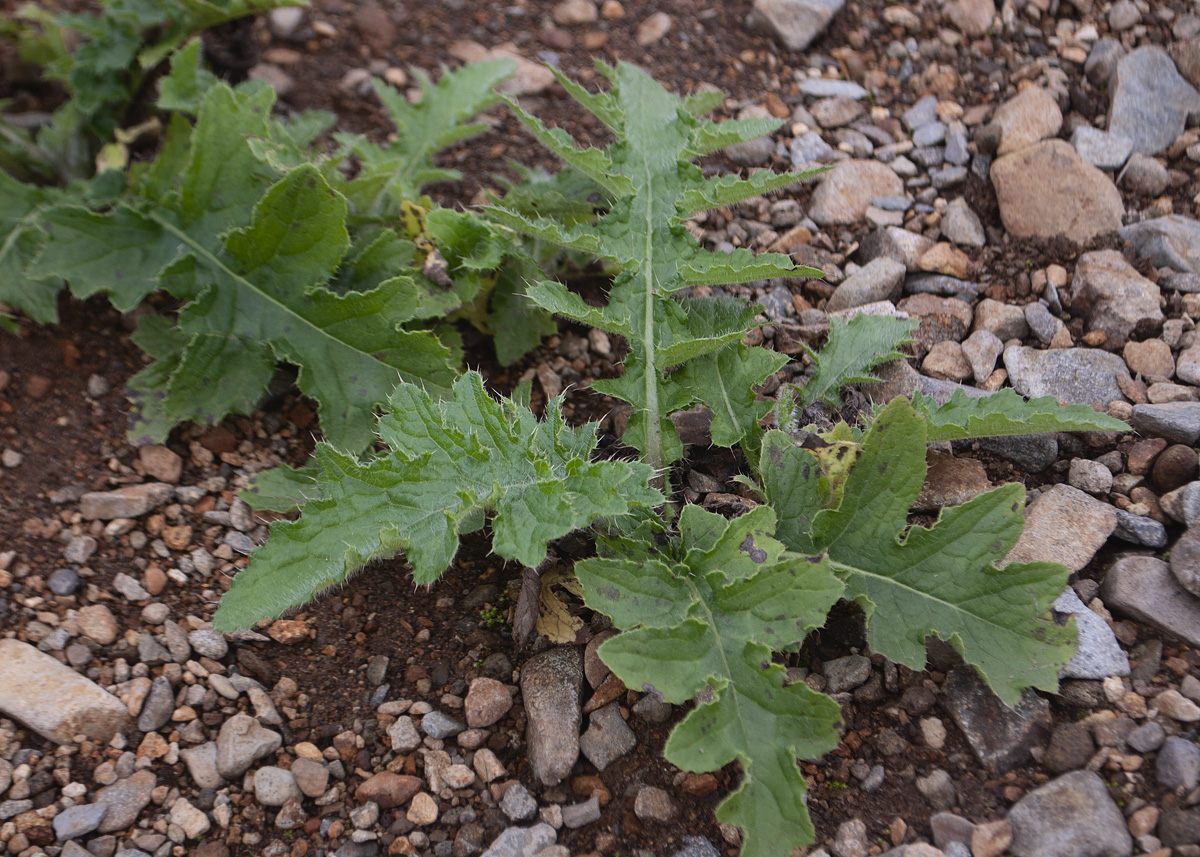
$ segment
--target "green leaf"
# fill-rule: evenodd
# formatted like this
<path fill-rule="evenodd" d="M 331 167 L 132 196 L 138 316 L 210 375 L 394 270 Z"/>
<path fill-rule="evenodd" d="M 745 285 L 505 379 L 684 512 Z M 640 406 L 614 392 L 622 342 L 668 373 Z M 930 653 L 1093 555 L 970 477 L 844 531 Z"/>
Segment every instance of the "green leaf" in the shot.
<path fill-rule="evenodd" d="M 849 384 L 867 383 L 878 380 L 868 372 L 877 365 L 905 358 L 898 350 L 899 346 L 909 341 L 909 335 L 917 326 L 917 320 L 900 319 L 890 316 L 873 316 L 859 313 L 847 323 L 837 318 L 831 318 L 827 345 L 817 354 L 809 352 L 816 362 L 817 371 L 799 391 L 802 407 L 821 401 L 837 405 L 840 390 Z"/>
<path fill-rule="evenodd" d="M 529 281 L 522 273 L 534 273 L 523 266 L 515 264 L 501 271 L 492 294 L 488 324 L 493 334 L 493 342 L 499 363 L 504 366 L 511 365 L 540 344 L 542 339 L 555 333 L 557 329 L 552 317 L 527 295 L 525 283 Z"/>
<path fill-rule="evenodd" d="M 35 321 L 42 323 L 57 322 L 57 295 L 61 288 L 61 280 L 53 276 L 30 273 L 28 267 L 38 251 L 46 235 L 40 224 L 46 193 L 31 185 L 21 183 L 0 170 L 0 302 L 9 307 L 23 312 Z"/>
<path fill-rule="evenodd" d="M 949 400 L 940 407 L 930 398 L 916 390 L 913 396 L 913 406 L 926 422 L 927 439 L 929 443 L 974 438 L 1019 435 L 1063 431 L 1129 431 L 1128 423 L 1097 412 L 1085 404 L 1062 406 L 1053 395 L 1025 401 L 1010 387 L 987 396 L 971 397 L 961 390 L 955 390 Z"/>
<path fill-rule="evenodd" d="M 122 203 L 104 215 L 79 206 L 62 205 L 49 208 L 43 216 L 43 225 L 49 236 L 40 254 L 27 270 L 27 276 L 37 279 L 62 278 L 69 282 L 72 293 L 79 298 L 87 298 L 100 292 L 106 293 L 115 307 L 122 312 L 132 311 L 146 296 L 158 290 L 160 273 L 179 255 L 180 248 L 167 234 L 161 222 Z"/>
<path fill-rule="evenodd" d="M 922 419 L 903 398 L 895 400 L 880 413 L 863 439 L 857 461 L 847 478 L 839 505 L 813 513 L 819 472 L 809 451 L 768 439 L 760 465 L 767 497 L 788 524 L 780 529 L 786 545 L 796 550 L 825 550 L 835 572 L 846 582 L 847 594 L 864 606 L 871 649 L 894 661 L 918 670 L 925 666 L 925 638 L 933 634 L 947 641 L 977 668 L 1005 704 L 1014 705 L 1026 687 L 1056 691 L 1058 670 L 1074 655 L 1075 626 L 1057 626 L 1049 607 L 1066 586 L 1067 570 L 1057 563 L 1014 563 L 997 568 L 1023 531 L 1023 486 L 1013 483 L 985 493 L 960 506 L 944 508 L 933 528 L 908 527 L 907 515 L 924 482 L 926 433 Z M 771 473 L 779 459 L 788 460 L 786 476 Z M 778 490 L 785 481 L 802 483 L 785 495 Z M 812 521 L 807 535 L 803 534 L 805 521 Z"/>
<path fill-rule="evenodd" d="M 318 470 L 310 465 L 299 468 L 282 465 L 256 474 L 239 494 L 240 498 L 256 511 L 266 510 L 284 513 L 301 507 L 309 500 L 314 500 L 319 496 L 317 484 Z"/>
<path fill-rule="evenodd" d="M 498 101 L 493 87 L 513 73 L 516 64 L 510 60 L 496 60 L 465 65 L 457 71 L 444 70 L 436 86 L 419 69 L 413 72 L 423 95 L 416 104 L 410 104 L 404 94 L 378 80 L 373 81 L 376 92 L 397 129 L 396 139 L 384 147 L 359 138 L 338 135 L 344 147 L 362 159 L 363 179 L 380 176 L 374 199 L 366 205 L 376 213 L 392 212 L 402 199 L 417 199 L 426 184 L 459 178 L 456 171 L 434 167 L 433 156 L 440 150 L 486 131 L 484 123 L 466 124 L 465 120 Z"/>
<path fill-rule="evenodd" d="M 171 73 L 159 80 L 159 88 L 158 109 L 165 111 L 177 111 L 195 115 L 205 92 L 216 83 L 217 77 L 201 66 L 201 53 L 202 41 L 197 37 L 180 49 L 171 57 Z"/>
<path fill-rule="evenodd" d="M 766 127 L 762 122 L 712 123 L 695 117 L 713 107 L 714 97 L 705 95 L 686 101 L 667 91 L 639 68 L 622 62 L 614 68 L 598 62 L 597 69 L 614 84 L 606 93 L 590 95 L 577 85 L 566 90 L 610 128 L 617 140 L 604 149 L 578 147 L 561 129 L 550 129 L 510 101 L 517 118 L 549 149 L 608 192 L 607 208 L 593 225 L 551 210 L 530 209 L 521 197 L 485 209 L 491 217 L 527 236 L 615 263 L 620 269 L 604 308 L 590 307 L 564 290 L 542 282 L 528 291 L 549 312 L 559 313 L 624 337 L 631 347 L 620 380 L 595 387 L 631 403 L 634 412 L 624 439 L 659 469 L 683 453 L 668 418 L 673 409 L 684 408 L 712 392 L 685 385 L 705 374 L 670 372 L 673 366 L 703 357 L 741 338 L 754 325 L 751 314 L 744 314 L 736 328 L 721 311 L 702 315 L 694 301 L 686 307 L 672 296 L 692 285 L 720 285 L 778 276 L 809 276 L 820 272 L 796 268 L 790 258 L 775 253 L 756 257 L 745 249 L 729 256 L 704 250 L 684 226 L 685 217 L 699 210 L 774 190 L 807 176 L 756 173 L 748 179 L 706 178 L 692 160 L 722 134 L 731 142 L 760 135 Z M 746 436 L 747 427 L 721 434 L 723 438 Z"/>
<path fill-rule="evenodd" d="M 713 413 L 710 431 L 714 445 L 732 447 L 755 433 L 758 424 L 771 410 L 773 403 L 767 400 L 759 401 L 753 389 L 767 377 L 786 365 L 788 357 L 764 349 L 754 348 L 738 343 L 688 362 L 681 371 L 684 385 L 690 389 L 698 391 L 697 396 Z"/>
<path fill-rule="evenodd" d="M 714 771 L 736 760 L 742 765 L 743 783 L 717 809 L 718 819 L 743 828 L 745 857 L 774 857 L 815 838 L 804 800 L 805 786 L 796 757 L 815 758 L 836 747 L 840 710 L 835 702 L 800 683 L 784 685 L 784 667 L 772 662 L 772 652 L 803 640 L 810 630 L 820 626 L 843 590 L 824 557 L 804 557 L 784 552 L 783 545 L 771 537 L 775 514 L 766 506 L 728 522 L 693 506 L 685 506 L 679 522 L 680 533 L 666 545 L 653 545 L 654 559 L 637 560 L 617 555 L 585 560 L 574 566 L 588 605 L 611 616 L 622 633 L 600 646 L 601 659 L 630 687 L 656 693 L 676 705 L 697 698 L 697 705 L 673 731 L 664 749 L 667 760 L 688 771 Z"/>
<path fill-rule="evenodd" d="M 484 514 L 492 514 L 492 547 L 499 556 L 535 567 L 545 556 L 548 541 L 590 524 L 593 518 L 625 515 L 634 507 L 661 504 L 662 496 L 646 486 L 653 473 L 645 464 L 616 461 L 589 461 L 596 444 L 596 424 L 573 429 L 564 424 L 560 398 L 549 404 L 544 422 L 510 400 L 496 401 L 487 395 L 480 376 L 472 371 L 455 382 L 451 399 L 438 403 L 417 385 L 400 384 L 379 424 L 379 435 L 389 448 L 377 458 L 364 464 L 321 443 L 316 453 L 320 499 L 306 503 L 299 521 L 274 523 L 268 543 L 252 555 L 248 569 L 236 576 L 213 621 L 218 629 L 245 627 L 309 600 L 371 560 L 405 553 L 418 584 L 430 584 L 448 567 L 458 549 L 459 534 L 478 527 Z"/>

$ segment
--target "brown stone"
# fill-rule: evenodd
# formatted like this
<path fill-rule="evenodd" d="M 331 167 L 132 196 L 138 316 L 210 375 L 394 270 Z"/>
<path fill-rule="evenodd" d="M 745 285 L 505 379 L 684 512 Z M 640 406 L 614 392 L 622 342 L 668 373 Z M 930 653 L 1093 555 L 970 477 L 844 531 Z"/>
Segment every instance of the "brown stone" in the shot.
<path fill-rule="evenodd" d="M 927 455 L 928 471 L 921 492 L 913 506 L 913 511 L 935 511 L 947 506 L 960 505 L 992 487 L 982 463 L 976 459 L 958 458 L 947 452 L 931 451 Z"/>
<path fill-rule="evenodd" d="M 183 460 L 180 456 L 165 446 L 157 445 L 149 445 L 139 448 L 139 462 L 143 471 L 150 476 L 161 482 L 173 484 L 177 484 L 181 476 Z"/>
<path fill-rule="evenodd" d="M 363 42 L 376 54 L 385 54 L 390 50 L 396 39 L 396 27 L 386 11 L 377 2 L 367 2 L 357 6 L 353 16 L 355 25 Z"/>
<path fill-rule="evenodd" d="M 970 273 L 970 258 L 962 251 L 947 242 L 938 242 L 921 256 L 918 263 L 919 268 L 924 271 L 943 274 L 960 279 L 966 279 Z"/>
<path fill-rule="evenodd" d="M 971 839 L 971 852 L 974 857 L 999 857 L 1007 851 L 1012 841 L 1012 829 L 1011 824 L 1006 818 L 1002 820 L 978 824 L 974 828 Z"/>
<path fill-rule="evenodd" d="M 418 777 L 399 774 L 387 770 L 373 776 L 359 785 L 355 792 L 356 799 L 360 802 L 372 801 L 378 804 L 381 809 L 390 809 L 405 804 L 422 789 L 423 781 Z"/>
<path fill-rule="evenodd" d="M 1044 237 L 1063 236 L 1078 243 L 1085 243 L 1098 236 L 1116 231 L 1121 227 L 1124 204 L 1120 193 L 1110 178 L 1101 171 L 1082 160 L 1066 140 L 1054 139 L 1034 144 L 1011 154 L 999 157 L 992 165 L 990 173 L 1004 227 L 1015 237 Z"/>
<path fill-rule="evenodd" d="M 159 596 L 166 587 L 167 580 L 167 576 L 157 564 L 152 563 L 148 565 L 143 574 L 143 584 L 147 592 L 152 596 Z"/>
<path fill-rule="evenodd" d="M 1196 478 L 1198 467 L 1197 453 L 1191 447 L 1180 444 L 1176 444 L 1167 448 L 1155 459 L 1151 474 L 1151 481 L 1156 489 L 1163 493 L 1175 490 L 1192 481 Z"/>
<path fill-rule="evenodd" d="M 1167 448 L 1168 442 L 1161 438 L 1147 438 L 1135 442 L 1129 449 L 1127 455 L 1127 469 L 1131 474 L 1144 476 L 1150 472 L 1155 460 L 1161 452 Z"/>
<path fill-rule="evenodd" d="M 1175 372 L 1175 362 L 1169 346 L 1161 339 L 1156 338 L 1139 342 L 1127 341 L 1123 351 L 1123 356 L 1131 373 L 1160 378 L 1171 378 Z"/>
<path fill-rule="evenodd" d="M 38 375 L 33 375 L 28 380 L 26 384 L 26 394 L 33 399 L 40 399 L 46 396 L 53 389 L 53 383 L 52 379 Z"/>
<path fill-rule="evenodd" d="M 932 377 L 945 380 L 960 382 L 973 376 L 973 372 L 960 344 L 952 340 L 945 340 L 935 343 L 922 363 L 922 370 Z"/>

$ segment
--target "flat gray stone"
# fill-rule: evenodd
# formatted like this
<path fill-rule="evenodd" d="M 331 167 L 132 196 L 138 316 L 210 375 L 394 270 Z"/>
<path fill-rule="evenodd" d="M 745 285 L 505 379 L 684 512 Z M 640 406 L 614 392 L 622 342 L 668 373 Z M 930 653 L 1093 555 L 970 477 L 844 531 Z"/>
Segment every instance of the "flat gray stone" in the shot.
<path fill-rule="evenodd" d="M 1133 141 L 1126 136 L 1115 134 L 1087 125 L 1079 125 L 1072 134 L 1071 143 L 1078 155 L 1086 162 L 1100 169 L 1107 170 L 1117 170 L 1127 161 L 1133 150 Z"/>
<path fill-rule="evenodd" d="M 1172 402 L 1159 405 L 1134 405 L 1130 423 L 1133 429 L 1143 436 L 1163 438 L 1171 442 L 1192 446 L 1200 437 L 1200 402 Z"/>
<path fill-rule="evenodd" d="M 880 257 L 871 261 L 841 283 L 830 298 L 826 308 L 828 312 L 835 312 L 883 300 L 895 301 L 900 297 L 907 269 L 903 263 L 887 257 Z"/>
<path fill-rule="evenodd" d="M 1129 857 L 1133 852 L 1133 843 L 1120 810 L 1112 800 L 1101 778 L 1091 771 L 1073 771 L 1054 780 L 1028 794 L 1014 805 L 1007 817 L 1013 828 L 1013 840 L 1009 850 L 1017 857 Z"/>
<path fill-rule="evenodd" d="M 1110 132 L 1122 135 L 1132 139 L 1134 151 L 1154 156 L 1167 149 L 1183 131 L 1189 119 L 1200 115 L 1200 95 L 1180 74 L 1168 53 L 1159 46 L 1144 46 L 1123 57 L 1117 62 L 1110 87 L 1111 97 L 1108 127 Z"/>
<path fill-rule="evenodd" d="M 96 743 L 105 744 L 129 726 L 129 713 L 121 701 L 98 685 L 52 657 L 23 642 L 13 639 L 0 639 L 0 712 L 21 722 L 48 740 L 61 744 L 72 743 L 74 735 L 83 734 Z"/>
<path fill-rule="evenodd" d="M 865 683 L 871 674 L 871 663 L 869 658 L 859 655 L 851 655 L 826 661 L 822 665 L 822 669 L 827 681 L 827 692 L 831 694 L 840 693 L 851 690 Z"/>
<path fill-rule="evenodd" d="M 283 743 L 279 734 L 263 727 L 256 719 L 245 714 L 237 714 L 225 721 L 217 737 L 217 770 L 224 778 L 232 780 L 240 776 L 256 762 L 276 752 Z"/>
<path fill-rule="evenodd" d="M 171 716 L 175 709 L 175 694 L 171 686 L 169 679 L 164 676 L 158 676 L 153 680 L 149 691 L 144 701 L 138 720 L 138 729 L 143 732 L 156 731 L 170 721 Z"/>
<path fill-rule="evenodd" d="M 998 774 L 1020 767 L 1029 761 L 1031 747 L 1045 744 L 1053 727 L 1047 701 L 1028 689 L 1014 708 L 1005 706 L 974 669 L 968 666 L 959 666 L 951 670 L 943 687 L 942 705 L 965 737 L 975 757 L 993 773 Z"/>
<path fill-rule="evenodd" d="M 521 822 L 530 820 L 536 815 L 538 807 L 536 799 L 520 784 L 516 783 L 507 789 L 499 804 L 501 811 L 511 820 L 515 822 Z"/>
<path fill-rule="evenodd" d="M 1120 356 L 1100 349 L 1074 348 L 1040 350 L 1023 346 L 1012 346 L 1004 350 L 1003 359 L 1013 388 L 1022 395 L 1028 397 L 1053 396 L 1064 404 L 1106 404 L 1112 401 L 1125 401 L 1116 379 L 1118 375 L 1129 376 L 1126 364 Z"/>
<path fill-rule="evenodd" d="M 1182 588 L 1166 562 L 1151 556 L 1128 555 L 1122 557 L 1107 571 L 1101 591 L 1102 602 L 1111 611 L 1127 615 L 1174 635 L 1194 646 L 1200 646 L 1200 600 Z"/>
<path fill-rule="evenodd" d="M 858 84 L 851 81 L 806 77 L 798 83 L 799 92 L 812 97 L 820 98 L 841 96 L 857 99 L 861 99 L 867 96 L 867 90 Z"/>
<path fill-rule="evenodd" d="M 89 834 L 98 828 L 108 811 L 108 805 L 103 803 L 95 804 L 76 805 L 67 808 L 54 817 L 52 824 L 56 837 L 62 841 L 70 840 Z"/>
<path fill-rule="evenodd" d="M 520 682 L 527 719 L 527 757 L 536 777 L 545 785 L 556 785 L 568 775 L 578 757 L 580 749 L 579 730 L 582 718 L 581 699 L 583 680 L 583 653 L 581 647 L 561 646 L 533 656 L 522 669 Z"/>
<path fill-rule="evenodd" d="M 1164 319 L 1160 306 L 1161 292 L 1157 285 L 1141 275 L 1116 250 L 1099 250 L 1083 254 L 1077 263 L 1071 286 L 1072 313 L 1085 319 L 1088 331 L 1101 330 L 1107 335 L 1106 347 L 1119 349 L 1134 332 L 1143 337 L 1160 330 Z"/>
<path fill-rule="evenodd" d="M 211 741 L 197 746 L 180 750 L 180 757 L 188 767 L 188 771 L 196 785 L 200 788 L 209 788 L 216 789 L 220 788 L 225 784 L 225 780 L 217 770 L 217 746 L 215 742 Z"/>
<path fill-rule="evenodd" d="M 621 716 L 619 703 L 613 702 L 591 713 L 589 717 L 589 727 L 579 740 L 579 748 L 585 756 L 598 770 L 603 771 L 612 762 L 629 752 L 636 746 L 637 740 L 632 730 Z"/>
<path fill-rule="evenodd" d="M 1170 789 L 1181 788 L 1186 791 L 1196 788 L 1200 783 L 1200 747 L 1194 742 L 1181 737 L 1171 737 L 1166 739 L 1159 751 L 1156 763 L 1156 779 L 1159 784 Z"/>
<path fill-rule="evenodd" d="M 86 520 L 111 520 L 117 518 L 137 518 L 168 502 L 174 493 L 174 487 L 170 484 L 154 482 L 126 486 L 112 491 L 85 493 L 80 499 L 80 512 Z"/>
<path fill-rule="evenodd" d="M 481 857 L 533 857 L 544 848 L 555 843 L 557 839 L 556 830 L 544 822 L 527 828 L 511 827 L 504 830 Z"/>
<path fill-rule="evenodd" d="M 1154 548 L 1161 548 L 1166 546 L 1168 541 L 1165 527 L 1159 522 L 1151 518 L 1132 514 L 1122 509 L 1117 509 L 1117 524 L 1112 535 L 1128 542 Z"/>
<path fill-rule="evenodd" d="M 563 806 L 561 811 L 562 815 L 563 825 L 571 829 L 576 829 L 599 820 L 601 814 L 598 796 L 594 794 L 587 800 L 576 804 Z"/>
<path fill-rule="evenodd" d="M 1173 214 L 1124 226 L 1119 232 L 1121 238 L 1132 243 L 1139 255 L 1158 267 L 1167 267 L 1183 273 L 1200 273 L 1200 223 L 1181 215 Z"/>
<path fill-rule="evenodd" d="M 94 804 L 103 804 L 107 806 L 107 812 L 97 828 L 100 833 L 113 833 L 124 830 L 133 824 L 142 810 L 149 804 L 153 791 L 157 784 L 157 779 L 149 770 L 143 770 L 98 791 L 94 798 Z"/>
<path fill-rule="evenodd" d="M 752 10 L 746 20 L 747 27 L 752 30 L 765 33 L 773 37 L 789 50 L 801 51 L 807 48 L 826 28 L 834 16 L 844 5 L 844 0 L 755 0 Z"/>
<path fill-rule="evenodd" d="M 1078 647 L 1074 656 L 1059 672 L 1059 679 L 1085 679 L 1098 680 L 1113 676 L 1128 676 L 1131 670 L 1129 661 L 1108 624 L 1098 615 L 1086 607 L 1074 590 L 1068 587 L 1051 606 L 1056 613 L 1074 615 L 1078 634 Z"/>
<path fill-rule="evenodd" d="M 1086 566 L 1112 533 L 1116 525 L 1116 511 L 1114 507 L 1068 485 L 1056 484 L 1036 498 L 1025 510 L 1025 528 L 1016 544 L 1004 559 L 1004 564 L 1016 562 L 1060 562 L 1074 573 Z"/>

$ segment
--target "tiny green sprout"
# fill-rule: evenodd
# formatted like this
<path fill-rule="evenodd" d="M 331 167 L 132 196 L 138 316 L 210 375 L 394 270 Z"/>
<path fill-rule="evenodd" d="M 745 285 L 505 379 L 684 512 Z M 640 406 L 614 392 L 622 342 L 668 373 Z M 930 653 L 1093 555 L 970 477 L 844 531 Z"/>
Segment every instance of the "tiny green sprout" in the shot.
<path fill-rule="evenodd" d="M 484 625 L 489 629 L 494 629 L 507 623 L 504 615 L 497 607 L 489 606 L 481 609 L 479 615 Z"/>
<path fill-rule="evenodd" d="M 834 790 L 844 790 L 848 788 L 848 783 L 835 779 L 833 780 L 827 780 L 826 785 L 827 789 Z"/>

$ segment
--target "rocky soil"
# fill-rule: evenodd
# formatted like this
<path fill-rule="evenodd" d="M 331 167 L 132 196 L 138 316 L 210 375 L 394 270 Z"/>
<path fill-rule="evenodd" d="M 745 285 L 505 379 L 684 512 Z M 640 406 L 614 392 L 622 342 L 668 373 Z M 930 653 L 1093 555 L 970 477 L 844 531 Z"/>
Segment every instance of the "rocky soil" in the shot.
<path fill-rule="evenodd" d="M 521 63 L 509 89 L 585 140 L 596 135 L 539 63 L 547 60 L 589 80 L 591 56 L 637 61 L 679 90 L 712 83 L 731 93 L 724 114 L 782 118 L 781 131 L 713 157 L 709 170 L 834 166 L 814 184 L 712 213 L 690 225 L 710 246 L 780 250 L 827 272 L 824 281 L 770 281 L 732 290 L 765 305 L 763 341 L 796 358 L 777 381 L 802 381 L 832 314 L 891 313 L 921 319 L 910 361 L 890 365 L 866 395 L 880 400 L 919 389 L 941 400 L 960 385 L 976 396 L 1004 387 L 1093 406 L 1130 423 L 1129 435 L 1035 435 L 931 450 L 924 514 L 1010 480 L 1028 486 L 1027 530 L 1010 559 L 1062 561 L 1074 574 L 1054 610 L 1075 616 L 1082 644 L 1056 695 L 1030 694 L 1006 710 L 945 645 L 931 644 L 928 670 L 916 674 L 867 651 L 857 613 L 847 608 L 789 664 L 793 677 L 835 696 L 846 714 L 842 743 L 828 758 L 803 761 L 818 838 L 809 857 L 1099 857 L 1200 855 L 1200 332 L 1200 185 L 1200 18 L 1184 2 L 993 0 L 654 2 L 516 0 L 513 4 L 324 2 L 207 36 L 208 51 L 228 71 L 270 80 L 287 108 L 333 108 L 346 131 L 387 133 L 368 81 L 375 73 L 404 88 L 412 73 L 501 53 Z M 128 447 L 121 386 L 141 363 L 119 317 L 97 305 L 68 304 L 63 325 L 0 338 L 0 854 L 30 857 L 471 855 L 693 857 L 737 853 L 738 831 L 715 823 L 711 809 L 737 782 L 737 770 L 685 775 L 662 760 L 662 742 L 681 711 L 621 686 L 594 654 L 605 627 L 592 616 L 574 645 L 516 651 L 506 627 L 522 571 L 492 563 L 474 542 L 434 590 L 413 592 L 398 561 L 374 567 L 309 609 L 251 632 L 222 636 L 208 623 L 217 600 L 268 528 L 236 495 L 253 473 L 311 450 L 314 411 L 291 390 L 250 418 L 179 430 L 166 447 Z M 497 387 L 534 378 L 545 396 L 574 385 L 573 414 L 608 414 L 585 393 L 590 379 L 613 372 L 613 343 L 567 326 L 521 366 L 491 373 Z M 503 110 L 494 110 L 489 133 L 446 156 L 469 175 L 443 197 L 468 201 L 510 157 L 531 164 L 539 157 Z M 703 419 L 680 425 L 695 454 L 683 480 L 689 500 L 732 511 L 742 505 L 733 457 L 705 450 Z M 30 110 L 41 96 L 16 90 L 16 107 Z"/>

